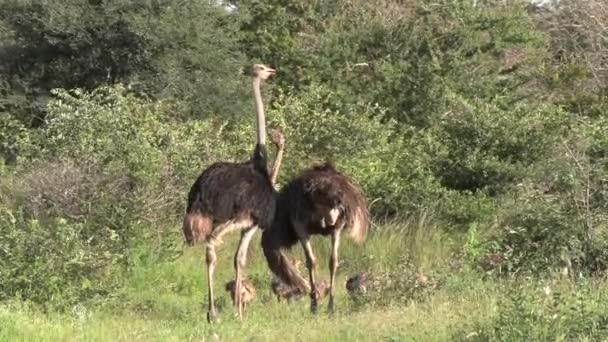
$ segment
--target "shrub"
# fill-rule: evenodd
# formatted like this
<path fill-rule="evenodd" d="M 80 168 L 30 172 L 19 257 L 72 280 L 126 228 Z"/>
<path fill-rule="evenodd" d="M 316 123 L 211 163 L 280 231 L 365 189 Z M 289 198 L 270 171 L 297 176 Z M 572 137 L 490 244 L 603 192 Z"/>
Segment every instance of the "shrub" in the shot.
<path fill-rule="evenodd" d="M 6 298 L 19 294 L 25 299 L 40 303 L 65 304 L 109 294 L 120 282 L 113 272 L 106 274 L 106 270 L 123 270 L 130 262 L 134 247 L 143 244 L 159 258 L 173 257 L 181 235 L 178 226 L 189 186 L 201 170 L 201 164 L 220 159 L 227 159 L 227 147 L 239 146 L 239 139 L 227 143 L 222 140 L 223 130 L 217 129 L 213 122 L 178 122 L 170 114 L 170 106 L 162 102 L 153 102 L 134 96 L 121 86 L 100 88 L 92 92 L 56 90 L 57 99 L 50 102 L 46 125 L 32 135 L 32 144 L 18 145 L 31 159 L 21 160 L 1 182 L 2 194 L 0 204 L 4 208 L 2 226 L 2 268 L 4 272 L 0 298 Z M 231 136 L 238 137 L 244 133 L 238 131 Z"/>
<path fill-rule="evenodd" d="M 55 90 L 56 99 L 50 102 L 46 126 L 39 132 L 37 150 L 33 153 L 38 161 L 72 160 L 79 167 L 92 173 L 86 177 L 100 178 L 98 185 L 107 187 L 99 194 L 108 198 L 107 204 L 114 207 L 114 215 L 119 211 L 130 215 L 126 222 L 146 221 L 153 222 L 162 211 L 166 218 L 172 219 L 183 206 L 188 187 L 204 166 L 216 160 L 228 159 L 228 147 L 233 148 L 239 146 L 243 139 L 235 139 L 229 143 L 225 142 L 224 129 L 211 120 L 203 121 L 180 122 L 171 115 L 171 107 L 168 103 L 149 101 L 135 96 L 121 86 L 100 88 L 92 92 Z M 112 185 L 126 187 L 126 197 L 111 191 L 116 190 Z M 34 170 L 35 165 L 24 165 L 24 169 Z M 116 204 L 129 206 L 116 209 Z M 239 137 L 233 133 L 232 138 Z"/>
<path fill-rule="evenodd" d="M 457 333 L 453 338 L 459 340 L 485 341 L 490 340 L 502 341 L 525 340 L 600 340 L 604 338 L 608 330 L 605 300 L 606 293 L 601 282 L 583 281 L 578 284 L 568 283 L 546 283 L 542 288 L 524 283 L 505 286 L 505 296 L 497 302 L 497 315 L 487 323 L 475 323 Z"/>
<path fill-rule="evenodd" d="M 451 105 L 450 110 L 435 126 L 435 135 L 445 149 L 434 160 L 434 170 L 444 186 L 450 189 L 474 191 L 486 190 L 491 194 L 503 193 L 511 185 L 523 179 L 529 166 L 547 156 L 558 142 L 570 120 L 567 114 L 554 106 L 533 106 L 523 105 L 507 110 L 501 108 L 500 101 L 487 102 L 467 99 L 453 92 L 449 97 Z"/>
<path fill-rule="evenodd" d="M 128 83 L 134 88 L 156 98 L 176 100 L 175 116 L 202 117 L 223 111 L 223 115 L 240 113 L 248 103 L 248 98 L 237 96 L 245 89 L 241 69 L 245 62 L 238 45 L 236 32 L 239 18 L 228 13 L 218 4 L 206 2 L 184 2 L 174 7 L 172 1 L 161 0 L 153 3 L 132 1 L 65 1 L 26 2 L 0 2 L 0 42 L 7 52 L 0 55 L 0 111 L 7 111 L 29 126 L 38 127 L 45 115 L 46 104 L 52 99 L 51 90 L 55 88 L 83 88 L 91 90 L 106 84 Z"/>
<path fill-rule="evenodd" d="M 508 258 L 513 270 L 537 273 L 544 273 L 551 270 L 566 269 L 569 273 L 584 274 L 603 272 L 608 268 L 608 255 L 605 251 L 608 246 L 608 218 L 605 213 L 606 205 L 606 181 L 605 177 L 606 163 L 605 153 L 608 149 L 605 143 L 605 123 L 594 120 L 581 120 L 572 129 L 571 135 L 566 137 L 552 149 L 545 159 L 528 169 L 528 174 L 519 185 L 513 188 L 508 195 L 502 197 L 497 209 L 495 238 Z"/>
<path fill-rule="evenodd" d="M 278 126 L 284 127 L 287 137 L 287 151 L 281 179 L 286 179 L 315 161 L 331 160 L 337 163 L 340 169 L 353 176 L 365 189 L 369 198 L 373 202 L 372 209 L 376 215 L 410 214 L 414 211 L 434 203 L 440 192 L 439 186 L 430 172 L 430 155 L 428 151 L 435 147 L 424 133 L 405 126 L 398 128 L 394 121 L 383 122 L 377 118 L 382 116 L 382 108 L 375 106 L 365 106 L 351 105 L 342 110 L 329 110 L 326 105 L 336 100 L 331 90 L 323 86 L 311 86 L 299 95 L 281 94 L 276 100 L 274 107 L 269 115 Z"/>
<path fill-rule="evenodd" d="M 13 165 L 17 160 L 18 156 L 22 158 L 27 157 L 24 150 L 30 143 L 30 133 L 23 124 L 13 118 L 8 114 L 0 112 L 0 163 L 4 164 L 6 162 Z"/>
<path fill-rule="evenodd" d="M 0 281 L 0 301 L 18 296 L 26 300 L 52 307 L 62 307 L 84 300 L 88 300 L 108 295 L 119 282 L 113 278 L 114 265 L 123 261 L 127 251 L 118 248 L 120 240 L 118 234 L 110 228 L 98 229 L 93 232 L 87 228 L 86 223 L 71 223 L 61 218 L 42 220 L 33 219 L 29 220 L 23 218 L 18 212 L 2 207 L 0 211 Z"/>

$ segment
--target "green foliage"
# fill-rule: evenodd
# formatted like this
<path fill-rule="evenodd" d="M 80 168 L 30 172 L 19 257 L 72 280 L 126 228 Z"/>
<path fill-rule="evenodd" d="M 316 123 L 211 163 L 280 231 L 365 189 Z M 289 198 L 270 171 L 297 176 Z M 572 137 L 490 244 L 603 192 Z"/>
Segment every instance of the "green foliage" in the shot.
<path fill-rule="evenodd" d="M 12 273 L 6 276 L 16 278 L 0 291 L 6 299 L 20 292 L 24 299 L 42 304 L 52 297 L 62 304 L 88 299 L 96 294 L 109 294 L 116 284 L 102 270 L 115 264 L 118 270 L 129 263 L 133 246 L 144 244 L 154 251 L 159 259 L 173 256 L 180 236 L 175 226 L 182 212 L 188 187 L 201 170 L 202 162 L 227 158 L 227 145 L 221 143 L 222 131 L 209 122 L 180 122 L 171 116 L 168 105 L 136 97 L 120 86 L 100 88 L 93 92 L 73 91 L 55 91 L 56 99 L 49 104 L 46 126 L 17 148 L 25 154 L 33 157 L 16 165 L 13 176 L 0 182 L 7 217 L 18 217 L 5 220 L 1 228 L 8 244 L 4 250 L 11 258 L 3 258 L 3 266 Z M 94 282 L 93 290 L 74 288 L 79 281 Z M 39 254 L 28 252 L 37 244 L 41 246 Z M 73 258 L 78 268 L 73 269 L 70 263 Z M 73 277 L 61 275 L 73 271 Z M 34 263 L 34 259 L 50 262 Z"/>
<path fill-rule="evenodd" d="M 448 230 L 462 232 L 466 231 L 473 225 L 479 225 L 484 226 L 490 223 L 496 212 L 497 202 L 495 197 L 491 196 L 484 192 L 480 191 L 477 192 L 456 190 L 444 190 L 440 201 L 436 206 L 437 214 L 447 226 Z"/>
<path fill-rule="evenodd" d="M 138 98 L 120 87 L 101 88 L 91 93 L 56 91 L 57 99 L 50 103 L 46 127 L 38 133 L 42 148 L 38 151 L 38 159 L 50 161 L 55 160 L 74 160 L 79 165 L 93 172 L 84 179 L 102 178 L 94 187 L 110 186 L 101 192 L 101 198 L 108 194 L 106 207 L 95 208 L 100 218 L 108 214 L 114 220 L 113 225 L 122 228 L 145 222 L 160 229 L 167 222 L 171 222 L 181 213 L 188 188 L 203 166 L 211 161 L 226 159 L 228 145 L 223 142 L 223 130 L 212 122 L 180 122 L 171 116 L 170 108 L 161 102 L 154 102 Z M 231 147 L 238 146 L 236 141 Z"/>
<path fill-rule="evenodd" d="M 330 90 L 323 86 L 311 86 L 297 96 L 281 94 L 277 97 L 274 107 L 269 115 L 279 126 L 283 126 L 288 139 L 283 175 L 290 176 L 314 162 L 322 160 L 332 160 L 343 170 L 354 177 L 365 189 L 370 200 L 375 202 L 373 210 L 378 215 L 399 213 L 404 216 L 428 205 L 440 194 L 439 185 L 432 176 L 429 165 L 431 160 L 428 151 L 434 147 L 432 141 L 422 132 L 402 126 L 400 131 L 394 121 L 384 122 L 378 119 L 381 115 L 382 109 L 376 106 L 349 106 L 341 110 L 329 110 L 325 104 L 339 102 Z"/>
<path fill-rule="evenodd" d="M 39 139 L 44 142 L 39 152 L 39 158 L 75 159 L 84 164 L 102 165 L 106 170 L 128 176 L 138 184 L 156 184 L 163 175 L 163 169 L 169 167 L 175 176 L 191 178 L 198 173 L 201 161 L 217 160 L 225 157 L 228 153 L 227 144 L 223 139 L 225 124 L 221 125 L 213 121 L 191 121 L 184 123 L 171 116 L 171 107 L 162 102 L 157 102 L 139 98 L 121 86 L 100 88 L 92 92 L 84 92 L 77 90 L 70 92 L 59 90 L 55 91 L 56 99 L 49 104 L 49 113 L 46 126 L 39 133 Z M 231 148 L 238 147 L 240 140 L 231 143 Z"/>
<path fill-rule="evenodd" d="M 389 0 L 364 1 L 346 0 L 296 5 L 279 0 L 267 2 L 253 1 L 239 1 L 239 11 L 248 15 L 241 29 L 245 31 L 244 44 L 249 47 L 249 56 L 269 61 L 286 72 L 280 84 L 302 89 L 313 83 L 321 83 L 332 88 L 338 101 L 334 105 L 354 103 L 378 103 L 386 109 L 385 116 L 425 128 L 440 114 L 446 105 L 443 96 L 446 86 L 468 96 L 491 99 L 498 95 L 517 92 L 532 75 L 544 52 L 542 34 L 535 30 L 534 22 L 525 13 L 525 7 L 520 4 L 474 8 L 471 1 L 412 1 L 400 2 Z M 516 103 L 521 98 L 518 94 L 509 103 Z"/>
<path fill-rule="evenodd" d="M 568 115 L 558 108 L 550 106 L 541 106 L 534 108 L 527 106 L 517 106 L 508 110 L 500 109 L 498 101 L 489 103 L 476 100 L 467 100 L 461 96 L 452 93 L 449 97 L 450 109 L 435 125 L 436 135 L 444 148 L 439 157 L 434 160 L 435 172 L 444 186 L 450 189 L 474 191 L 486 190 L 491 194 L 501 193 L 509 186 L 521 180 L 525 175 L 529 166 L 538 161 L 543 160 L 559 141 L 570 121 Z"/>
<path fill-rule="evenodd" d="M 10 163 L 16 162 L 17 157 L 26 157 L 26 151 L 30 142 L 31 134 L 24 125 L 7 114 L 0 113 L 0 161 Z"/>
<path fill-rule="evenodd" d="M 501 209 L 501 215 L 499 219 L 499 243 L 510 255 L 508 261 L 516 271 L 540 273 L 550 269 L 557 270 L 570 265 L 570 272 L 573 263 L 576 267 L 585 263 L 587 248 L 587 239 L 584 223 L 571 216 L 571 214 L 562 206 L 565 202 L 540 196 L 524 196 L 513 200 L 518 203 L 510 202 Z"/>
<path fill-rule="evenodd" d="M 255 62 L 268 63 L 280 72 L 269 81 L 265 101 L 270 125 L 282 128 L 288 137 L 280 184 L 316 161 L 331 160 L 366 189 L 374 222 L 387 218 L 399 222 L 386 228 L 387 241 L 371 243 L 372 255 L 346 251 L 345 261 L 360 268 L 374 266 L 379 280 L 370 305 L 416 303 L 427 300 L 410 259 L 425 264 L 457 265 L 453 269 L 475 271 L 487 260 L 504 275 L 542 276 L 558 270 L 573 275 L 597 276 L 608 270 L 608 138 L 606 70 L 605 11 L 598 0 L 564 1 L 552 12 L 531 9 L 524 1 L 415 0 L 345 0 L 302 2 L 279 0 L 229 1 L 237 6 L 232 13 L 208 1 L 73 1 L 7 2 L 0 4 L 0 186 L 2 265 L 1 299 L 19 296 L 38 303 L 50 301 L 59 306 L 115 294 L 121 278 L 146 258 L 160 263 L 179 254 L 179 226 L 188 189 L 203 168 L 216 161 L 246 160 L 250 156 L 254 134 L 253 110 L 244 72 Z M 482 336 L 516 338 L 518 329 L 536 337 L 575 338 L 589 333 L 571 330 L 580 317 L 566 322 L 562 331 L 537 313 L 521 314 L 521 321 L 508 325 L 515 311 L 533 311 L 542 305 L 523 288 L 521 298 L 511 294 L 494 322 L 492 317 Z M 141 312 L 158 312 L 166 302 L 154 302 L 155 288 L 140 298 Z M 177 304 L 169 312 L 182 318 L 199 311 L 191 304 L 185 309 Z M 198 282 L 176 273 L 187 289 L 179 294 L 196 293 Z M 253 277 L 258 286 L 266 283 L 261 272 Z M 161 286 L 179 289 L 178 281 L 168 281 Z M 385 292 L 398 300 L 388 301 Z"/>
<path fill-rule="evenodd" d="M 124 250 L 117 248 L 120 240 L 116 232 L 108 228 L 93 232 L 83 223 L 71 223 L 64 219 L 58 218 L 41 221 L 36 219 L 26 220 L 16 211 L 12 211 L 6 208 L 0 208 L 0 279 L 0 301 L 17 297 L 52 307 L 64 307 L 79 301 L 108 295 L 116 284 L 111 272 L 113 266 L 125 258 Z"/>
<path fill-rule="evenodd" d="M 238 26 L 241 20 L 237 16 L 227 13 L 223 8 L 211 5 L 210 1 L 177 1 L 159 1 L 158 9 L 136 12 L 130 22 L 133 28 L 147 45 L 141 54 L 149 58 L 150 64 L 143 70 L 131 77 L 137 89 L 158 98 L 174 100 L 174 115 L 189 118 L 202 118 L 207 116 L 224 119 L 251 112 L 249 89 L 249 83 L 243 75 L 249 75 L 250 65 L 246 65 L 238 41 Z M 140 1 L 132 1 L 132 7 L 140 6 Z"/>
<path fill-rule="evenodd" d="M 496 318 L 488 324 L 478 324 L 473 328 L 474 332 L 468 334 L 467 340 L 480 341 L 494 340 L 499 341 L 509 341 L 526 339 L 539 340 L 601 340 L 608 332 L 606 325 L 608 318 L 605 313 L 606 308 L 604 304 L 606 293 L 593 282 L 583 281 L 582 285 L 574 287 L 568 283 L 560 284 L 546 284 L 542 289 L 537 285 L 523 284 L 505 289 L 507 295 L 497 303 L 498 311 Z M 462 339 L 464 334 L 456 337 Z"/>
<path fill-rule="evenodd" d="M 594 273 L 606 271 L 608 260 L 605 251 L 608 244 L 606 205 L 606 190 L 605 174 L 606 162 L 603 152 L 606 148 L 604 134 L 596 134 L 605 130 L 603 121 L 583 120 L 576 125 L 570 138 L 564 140 L 550 152 L 550 156 L 540 164 L 529 170 L 529 174 L 520 185 L 501 201 L 496 224 L 498 228 L 497 239 L 504 250 L 510 252 L 509 262 L 517 269 L 536 272 L 566 268 L 571 272 Z"/>
<path fill-rule="evenodd" d="M 46 103 L 50 98 L 50 90 L 57 88 L 82 88 L 90 90 L 102 85 L 120 82 L 131 83 L 134 88 L 155 97 L 176 99 L 180 105 L 177 115 L 196 116 L 223 113 L 233 114 L 242 109 L 243 98 L 234 96 L 242 91 L 242 83 L 237 81 L 243 61 L 231 25 L 235 24 L 236 17 L 228 17 L 226 12 L 205 2 L 182 2 L 178 5 L 170 1 L 141 2 L 137 1 L 71 1 L 3 2 L 0 6 L 0 18 L 9 33 L 0 42 L 5 50 L 0 56 L 0 74 L 2 79 L 0 111 L 9 112 L 28 125 L 39 125 L 45 113 Z"/>

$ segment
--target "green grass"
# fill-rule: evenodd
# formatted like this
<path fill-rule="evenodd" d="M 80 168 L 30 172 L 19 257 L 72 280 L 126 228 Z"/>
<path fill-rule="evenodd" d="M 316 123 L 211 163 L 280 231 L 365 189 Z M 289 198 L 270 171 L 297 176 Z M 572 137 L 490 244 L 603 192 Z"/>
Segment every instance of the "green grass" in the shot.
<path fill-rule="evenodd" d="M 237 238 L 236 233 L 220 248 L 216 288 L 221 322 L 211 326 L 206 321 L 206 280 L 202 247 L 185 249 L 183 255 L 172 261 L 159 261 L 147 252 L 132 267 L 125 286 L 110 299 L 95 305 L 78 305 L 63 312 L 43 312 L 33 306 L 17 301 L 0 305 L 0 341 L 204 341 L 208 340 L 239 341 L 375 341 L 518 340 L 520 330 L 532 335 L 538 325 L 550 334 L 537 335 L 553 340 L 560 336 L 595 336 L 600 333 L 606 306 L 606 287 L 604 281 L 582 284 L 564 280 L 551 283 L 555 289 L 561 289 L 563 305 L 548 301 L 543 292 L 546 281 L 529 282 L 521 289 L 523 297 L 514 298 L 510 291 L 521 284 L 521 279 L 501 280 L 472 271 L 454 271 L 445 266 L 455 242 L 447 239 L 429 224 L 424 231 L 404 223 L 378 227 L 364 247 L 345 242 L 341 251 L 344 261 L 338 282 L 337 297 L 338 312 L 332 317 L 326 313 L 327 300 L 322 302 L 321 312 L 316 317 L 309 313 L 307 296 L 291 304 L 277 303 L 269 288 L 270 275 L 259 247 L 259 234 L 251 246 L 247 274 L 257 287 L 258 297 L 249 307 L 244 322 L 237 321 L 228 295 L 223 289 L 223 284 L 233 278 L 232 258 Z M 356 304 L 347 296 L 343 285 L 348 274 L 363 270 L 382 272 L 406 253 L 414 253 L 416 267 L 432 277 L 441 277 L 441 286 L 413 301 L 394 301 L 391 305 Z M 328 240 L 316 239 L 313 245 L 318 256 L 320 277 L 327 278 L 327 264 Z M 581 323 L 569 309 L 577 299 L 582 298 Z M 553 329 L 552 310 L 565 317 Z M 595 322 L 580 334 L 574 327 L 586 326 L 585 319 Z M 546 311 L 542 315 L 527 317 L 525 313 Z M 301 250 L 297 245 L 292 252 L 301 258 Z"/>
<path fill-rule="evenodd" d="M 422 302 L 401 306 L 355 310 L 342 294 L 339 299 L 340 310 L 333 318 L 323 312 L 313 317 L 308 311 L 308 304 L 305 299 L 290 305 L 281 305 L 273 301 L 252 304 L 243 323 L 239 323 L 230 307 L 224 306 L 220 324 L 212 326 L 206 323 L 202 296 L 191 296 L 185 297 L 161 293 L 154 299 L 149 298 L 151 293 L 132 299 L 135 303 L 148 303 L 144 309 L 133 303 L 125 310 L 111 310 L 97 309 L 90 312 L 78 308 L 69 313 L 45 315 L 22 306 L 4 307 L 0 312 L 0 339 L 8 341 L 69 341 L 73 340 L 100 341 L 169 341 L 202 340 L 215 336 L 228 341 L 252 340 L 287 341 L 389 340 L 403 340 L 436 341 L 447 340 L 454 330 L 469 320 L 481 320 L 494 310 L 493 296 L 482 296 L 472 293 L 455 296 L 443 290 Z"/>
<path fill-rule="evenodd" d="M 307 340 L 321 341 L 330 340 L 403 340 L 411 339 L 420 340 L 445 340 L 449 337 L 452 324 L 466 320 L 468 315 L 455 315 L 453 310 L 461 309 L 464 313 L 468 307 L 448 308 L 451 303 L 438 301 L 436 303 L 381 310 L 369 310 L 353 313 L 342 313 L 332 319 L 323 314 L 312 318 L 303 305 L 292 308 L 282 308 L 275 305 L 259 306 L 250 311 L 246 320 L 240 325 L 231 314 L 224 313 L 221 323 L 216 326 L 209 326 L 204 320 L 202 312 L 182 319 L 151 317 L 133 312 L 120 315 L 96 312 L 84 318 L 80 319 L 65 315 L 49 316 L 22 310 L 17 313 L 1 312 L 0 319 L 2 323 L 0 338 L 9 341 L 81 340 L 94 341 L 169 341 L 202 340 L 216 336 L 229 341 L 252 340 L 290 341 Z"/>

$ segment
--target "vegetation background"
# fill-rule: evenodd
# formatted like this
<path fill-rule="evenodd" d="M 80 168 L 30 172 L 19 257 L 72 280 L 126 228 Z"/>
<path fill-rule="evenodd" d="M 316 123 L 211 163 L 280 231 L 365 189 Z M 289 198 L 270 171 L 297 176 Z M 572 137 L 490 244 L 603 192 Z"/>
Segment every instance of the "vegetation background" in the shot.
<path fill-rule="evenodd" d="M 474 0 L 182 1 L 87 0 L 7 1 L 0 2 L 0 340 L 344 340 L 602 340 L 608 336 L 608 53 L 608 7 L 603 0 L 564 0 L 539 6 L 523 1 Z M 363 249 L 346 244 L 342 254 L 337 316 L 309 315 L 306 298 L 290 305 L 276 303 L 268 287 L 270 278 L 257 241 L 252 246 L 248 274 L 260 292 L 244 323 L 236 322 L 227 293 L 220 294 L 222 324 L 210 326 L 204 321 L 205 283 L 202 249 L 185 248 L 180 228 L 187 191 L 202 169 L 216 160 L 243 160 L 250 155 L 254 139 L 253 104 L 247 72 L 256 61 L 278 68 L 278 75 L 265 86 L 269 125 L 285 130 L 288 141 L 281 183 L 315 161 L 330 159 L 365 187 L 373 217 L 373 233 Z M 367 295 L 350 299 L 341 285 L 350 274 L 367 270 L 374 275 Z M 232 278 L 233 237 L 220 251 L 219 284 Z M 327 241 L 318 240 L 314 246 L 323 261 L 327 255 Z"/>

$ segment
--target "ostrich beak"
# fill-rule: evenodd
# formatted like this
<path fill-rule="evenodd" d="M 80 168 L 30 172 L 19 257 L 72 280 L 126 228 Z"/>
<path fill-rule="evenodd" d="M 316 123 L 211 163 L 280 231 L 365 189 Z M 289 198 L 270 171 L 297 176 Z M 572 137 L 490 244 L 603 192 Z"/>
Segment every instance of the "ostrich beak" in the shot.
<path fill-rule="evenodd" d="M 271 68 L 267 68 L 266 71 L 272 75 L 276 74 L 276 70 Z"/>

